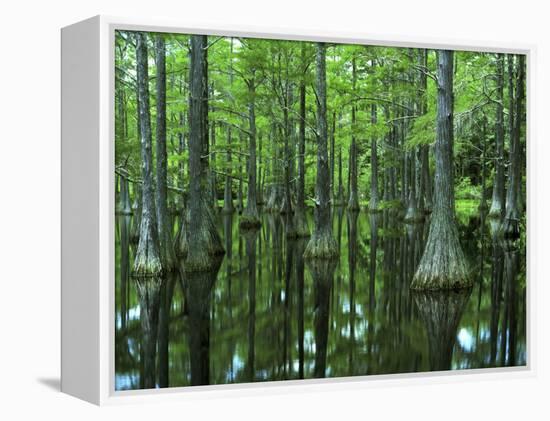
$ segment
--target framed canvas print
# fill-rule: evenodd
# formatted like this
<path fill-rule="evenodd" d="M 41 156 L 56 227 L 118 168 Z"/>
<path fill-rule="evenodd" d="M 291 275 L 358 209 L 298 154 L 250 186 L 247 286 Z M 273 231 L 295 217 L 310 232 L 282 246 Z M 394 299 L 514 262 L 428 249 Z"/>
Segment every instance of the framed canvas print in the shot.
<path fill-rule="evenodd" d="M 527 185 L 530 48 L 493 45 L 464 45 L 380 38 L 367 34 L 331 34 L 187 26 L 171 23 L 97 17 L 62 29 L 62 390 L 97 404 L 149 399 L 189 397 L 192 391 L 216 394 L 273 387 L 295 390 L 379 379 L 386 381 L 433 381 L 436 375 L 507 376 L 532 371 L 529 312 Z"/>

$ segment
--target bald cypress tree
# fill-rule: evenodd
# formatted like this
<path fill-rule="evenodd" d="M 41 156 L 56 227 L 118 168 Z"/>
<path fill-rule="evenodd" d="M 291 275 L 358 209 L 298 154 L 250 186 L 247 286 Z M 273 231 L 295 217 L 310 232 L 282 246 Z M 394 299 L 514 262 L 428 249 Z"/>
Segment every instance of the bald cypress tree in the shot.
<path fill-rule="evenodd" d="M 213 219 L 210 196 L 208 196 L 209 188 L 208 166 L 206 161 L 209 157 L 206 153 L 208 140 L 208 106 L 207 61 L 207 37 L 203 35 L 192 35 L 191 40 L 190 69 L 189 83 L 190 87 L 189 116 L 189 177 L 190 181 L 189 204 L 188 251 L 184 269 L 189 272 L 210 270 L 217 260 L 214 256 L 224 253 L 223 245 Z"/>
<path fill-rule="evenodd" d="M 156 107 L 157 111 L 156 118 L 156 170 L 157 174 L 156 185 L 156 204 L 160 252 L 165 270 L 171 270 L 177 267 L 177 262 L 175 254 L 168 215 L 167 198 L 167 161 L 166 136 L 166 52 L 164 37 L 162 34 L 157 34 L 155 40 L 155 53 L 157 71 L 156 80 L 156 92 L 157 98 Z"/>
<path fill-rule="evenodd" d="M 411 285 L 411 289 L 424 290 L 432 290 L 466 288 L 471 286 L 471 280 L 468 275 L 466 259 L 460 244 L 456 225 L 454 204 L 453 149 L 453 52 L 448 50 L 440 50 L 438 54 L 437 85 L 438 90 L 437 101 L 437 135 L 435 147 L 435 194 L 433 208 L 428 237 L 423 255 Z"/>
<path fill-rule="evenodd" d="M 162 265 L 160 255 L 154 196 L 153 179 L 152 137 L 149 104 L 149 88 L 147 34 L 139 31 L 136 35 L 136 64 L 139 105 L 139 113 L 141 153 L 143 186 L 142 191 L 142 201 L 139 231 L 139 241 L 134 263 L 134 274 L 138 276 L 153 276 L 162 272 Z"/>
<path fill-rule="evenodd" d="M 316 60 L 316 83 L 317 105 L 317 169 L 315 191 L 315 208 L 314 215 L 315 225 L 313 234 L 305 250 L 304 257 L 309 258 L 334 258 L 338 256 L 338 246 L 332 234 L 330 197 L 330 179 L 327 144 L 326 87 L 326 47 L 324 43 L 317 43 Z"/>

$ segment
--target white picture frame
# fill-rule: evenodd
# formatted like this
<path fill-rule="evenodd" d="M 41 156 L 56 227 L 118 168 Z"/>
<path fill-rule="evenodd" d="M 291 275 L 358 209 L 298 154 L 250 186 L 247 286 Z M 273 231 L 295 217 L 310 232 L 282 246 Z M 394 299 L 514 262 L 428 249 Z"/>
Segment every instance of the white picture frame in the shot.
<path fill-rule="evenodd" d="M 187 387 L 134 391 L 114 391 L 114 116 L 114 34 L 116 29 L 192 34 L 200 34 L 333 42 L 339 43 L 516 53 L 527 55 L 527 144 L 531 145 L 533 72 L 536 53 L 535 46 L 476 42 L 463 43 L 459 40 L 392 37 L 388 38 L 369 33 L 324 32 L 289 28 L 262 28 L 251 26 L 217 25 L 163 20 L 97 16 L 61 29 L 62 57 L 62 356 L 61 391 L 98 405 L 248 395 L 271 393 L 291 393 L 331 389 L 340 389 L 398 384 L 436 383 L 535 376 L 536 370 L 536 348 L 532 342 L 535 283 L 530 276 L 531 238 L 528 233 L 527 258 L 527 364 L 523 367 L 481 369 L 458 371 L 366 376 L 211 386 Z M 532 148 L 528 146 L 527 170 L 528 174 L 527 197 L 530 198 L 532 169 L 530 165 Z M 528 232 L 531 232 L 531 212 L 528 206 Z"/>

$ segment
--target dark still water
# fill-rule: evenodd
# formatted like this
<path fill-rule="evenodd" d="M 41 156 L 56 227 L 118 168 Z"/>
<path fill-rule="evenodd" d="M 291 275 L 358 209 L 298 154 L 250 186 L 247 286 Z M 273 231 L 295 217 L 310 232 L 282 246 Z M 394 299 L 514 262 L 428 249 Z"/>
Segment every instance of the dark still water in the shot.
<path fill-rule="evenodd" d="M 526 292 L 525 250 L 523 246 L 498 243 L 492 240 L 489 222 L 481 221 L 479 215 L 461 217 L 460 236 L 475 282 L 472 290 L 463 292 L 413 293 L 408 288 L 422 253 L 427 233 L 427 225 L 406 225 L 386 214 L 370 215 L 364 212 L 352 214 L 337 208 L 333 216 L 334 235 L 340 246 L 340 258 L 335 262 L 312 266 L 301 257 L 308 240 L 286 240 L 283 217 L 264 213 L 260 231 L 239 233 L 238 216 L 219 216 L 219 230 L 224 240 L 227 252 L 216 271 L 194 274 L 176 273 L 161 279 L 138 282 L 129 276 L 136 244 L 131 243 L 131 216 L 117 216 L 116 237 L 116 315 L 115 390 L 312 378 L 526 365 Z"/>

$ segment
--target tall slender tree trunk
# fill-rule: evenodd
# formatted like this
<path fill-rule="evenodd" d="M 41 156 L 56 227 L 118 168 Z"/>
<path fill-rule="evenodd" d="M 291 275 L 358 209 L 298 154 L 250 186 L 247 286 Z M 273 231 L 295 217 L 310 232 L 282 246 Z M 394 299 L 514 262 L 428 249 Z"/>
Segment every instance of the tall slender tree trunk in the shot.
<path fill-rule="evenodd" d="M 227 174 L 225 179 L 224 194 L 224 202 L 223 213 L 234 213 L 234 208 L 232 194 L 232 156 L 231 152 L 232 134 L 232 129 L 231 125 L 227 125 Z M 230 49 L 230 73 L 229 77 L 230 81 L 230 90 L 232 90 L 233 84 L 233 38 L 231 38 Z"/>
<path fill-rule="evenodd" d="M 256 228 L 261 225 L 257 208 L 256 185 L 256 128 L 255 105 L 255 78 L 254 74 L 247 83 L 248 85 L 249 104 L 248 102 L 249 142 L 248 173 L 248 190 L 247 205 L 241 217 L 239 224 L 240 228 Z"/>
<path fill-rule="evenodd" d="M 339 253 L 336 242 L 333 237 L 332 232 L 330 198 L 330 178 L 328 161 L 327 140 L 326 95 L 326 47 L 324 43 L 317 43 L 316 62 L 317 119 L 317 170 L 315 191 L 316 195 L 315 202 L 315 226 L 313 234 L 305 250 L 304 257 L 309 258 L 333 258 L 337 257 Z"/>
<path fill-rule="evenodd" d="M 438 65 L 437 78 L 438 82 L 437 111 L 437 135 L 435 151 L 436 168 L 435 185 L 435 198 L 433 212 L 427 241 L 421 261 L 411 284 L 411 289 L 424 290 L 434 290 L 467 288 L 472 285 L 467 268 L 466 259 L 460 244 L 455 218 L 454 200 L 453 161 L 453 144 L 454 140 L 453 129 L 453 52 L 448 50 L 439 50 L 438 55 Z"/>
<path fill-rule="evenodd" d="M 336 195 L 335 186 L 335 145 L 336 120 L 336 113 L 337 112 L 333 111 L 332 116 L 332 126 L 330 140 L 330 169 L 331 191 L 331 197 L 334 205 L 335 193 Z"/>
<path fill-rule="evenodd" d="M 134 263 L 134 276 L 156 276 L 163 270 L 159 247 L 153 184 L 152 139 L 149 103 L 149 87 L 147 41 L 147 34 L 139 31 L 136 35 L 137 43 L 136 51 L 137 77 L 139 104 L 139 117 L 141 137 L 141 158 L 143 186 L 142 191 L 142 207 L 140 220 L 139 241 Z"/>
<path fill-rule="evenodd" d="M 297 199 L 294 217 L 294 224 L 297 237 L 306 237 L 310 235 L 310 233 L 305 213 L 305 129 L 306 107 L 306 96 L 305 75 L 304 73 L 300 82 L 299 95 L 299 116 L 298 151 L 298 171 L 297 194 Z M 301 52 L 303 71 L 305 74 L 305 69 L 306 65 L 305 60 L 305 47 L 303 47 Z"/>
<path fill-rule="evenodd" d="M 348 209 L 351 211 L 359 211 L 360 209 L 358 194 L 357 153 L 356 130 L 357 132 L 356 121 L 356 114 L 357 110 L 354 102 L 351 111 L 351 118 L 352 136 L 350 148 L 350 185 L 349 192 Z M 356 65 L 356 60 L 354 56 L 352 59 L 352 89 L 353 95 L 356 95 L 356 82 L 357 78 Z"/>
<path fill-rule="evenodd" d="M 495 135 L 496 151 L 495 168 L 495 172 L 493 188 L 492 202 L 488 217 L 493 218 L 503 218 L 505 209 L 505 185 L 504 162 L 504 107 L 503 105 L 504 97 L 503 93 L 504 89 L 504 55 L 500 52 L 497 56 L 496 72 L 497 74 L 497 95 L 496 112 Z"/>
<path fill-rule="evenodd" d="M 223 245 L 213 219 L 212 210 L 208 200 L 208 169 L 206 161 L 208 158 L 206 152 L 208 140 L 208 129 L 207 116 L 208 104 L 206 51 L 207 37 L 203 35 L 192 35 L 191 40 L 190 81 L 190 101 L 189 124 L 190 129 L 189 144 L 189 174 L 190 184 L 189 219 L 194 222 L 189 224 L 188 231 L 189 248 L 185 264 L 186 272 L 210 270 L 217 260 L 214 256 L 224 253 Z"/>
<path fill-rule="evenodd" d="M 177 260 L 175 254 L 172 237 L 167 205 L 167 161 L 166 138 L 166 65 L 165 63 L 166 51 L 164 38 L 162 34 L 157 34 L 155 40 L 156 64 L 157 69 L 156 82 L 156 90 L 157 100 L 156 107 L 157 111 L 156 118 L 156 168 L 157 172 L 156 189 L 156 204 L 160 252 L 163 264 L 164 270 L 174 270 L 177 266 Z"/>
<path fill-rule="evenodd" d="M 430 172 L 429 155 L 429 145 L 420 145 L 420 182 L 419 195 L 420 199 L 419 204 L 419 209 L 425 213 L 430 213 L 432 209 L 432 185 Z M 419 65 L 421 69 L 419 77 L 421 94 L 420 105 L 420 114 L 423 115 L 428 112 L 427 93 L 427 74 L 426 76 L 428 61 L 428 53 L 426 49 L 421 49 L 419 56 Z"/>
<path fill-rule="evenodd" d="M 371 142 L 371 154 L 370 158 L 371 168 L 370 196 L 369 205 L 369 211 L 373 213 L 378 212 L 378 204 L 379 200 L 378 193 L 378 165 L 377 146 L 377 142 L 376 135 L 373 135 Z M 377 109 L 376 104 L 371 104 L 371 123 L 373 127 L 377 124 Z"/>

